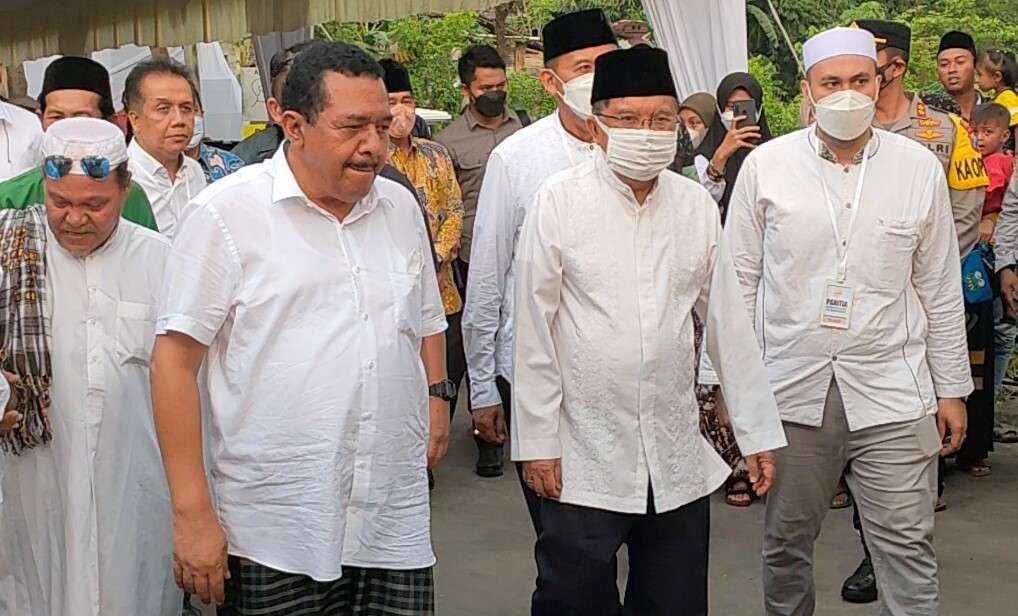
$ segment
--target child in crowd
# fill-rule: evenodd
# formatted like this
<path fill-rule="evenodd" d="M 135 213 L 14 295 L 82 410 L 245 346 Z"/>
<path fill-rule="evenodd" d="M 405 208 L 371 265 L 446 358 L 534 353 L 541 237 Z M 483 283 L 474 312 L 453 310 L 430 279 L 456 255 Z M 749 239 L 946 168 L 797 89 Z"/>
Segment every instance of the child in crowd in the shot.
<path fill-rule="evenodd" d="M 997 218 L 1001 209 L 1003 198 L 1014 169 L 1014 157 L 1004 152 L 1004 146 L 1009 139 L 1012 116 L 1008 109 L 995 102 L 978 106 L 972 116 L 972 133 L 978 148 L 983 157 L 983 162 L 991 183 L 987 187 L 980 228 L 981 241 L 988 242 L 992 239 Z"/>
<path fill-rule="evenodd" d="M 1009 113 L 1010 117 L 1008 134 L 1010 143 L 1008 149 L 1013 152 L 1014 144 L 1014 135 L 1011 131 L 1018 125 L 1018 94 L 1015 90 L 1018 79 L 1018 63 L 1013 52 L 998 50 L 987 50 L 980 54 L 977 66 L 978 86 L 984 91 L 994 93 L 994 102 L 1003 106 Z"/>

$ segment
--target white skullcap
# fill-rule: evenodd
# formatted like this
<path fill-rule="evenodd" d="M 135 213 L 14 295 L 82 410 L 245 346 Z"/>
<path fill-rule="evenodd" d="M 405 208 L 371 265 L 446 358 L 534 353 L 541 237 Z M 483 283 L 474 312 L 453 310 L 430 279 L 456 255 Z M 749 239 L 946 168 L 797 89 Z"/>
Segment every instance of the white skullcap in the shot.
<path fill-rule="evenodd" d="M 822 61 L 836 56 L 851 55 L 866 57 L 877 63 L 876 41 L 872 33 L 865 29 L 855 28 L 837 27 L 820 33 L 809 39 L 803 46 L 803 52 L 805 68 L 807 72 L 815 65 Z"/>
<path fill-rule="evenodd" d="M 118 126 L 106 120 L 80 117 L 63 119 L 56 122 L 46 130 L 42 145 L 42 158 L 57 155 L 66 157 L 74 161 L 70 173 L 82 175 L 86 175 L 80 164 L 81 159 L 88 156 L 96 156 L 106 158 L 109 162 L 111 169 L 126 161 L 128 157 L 125 136 Z"/>

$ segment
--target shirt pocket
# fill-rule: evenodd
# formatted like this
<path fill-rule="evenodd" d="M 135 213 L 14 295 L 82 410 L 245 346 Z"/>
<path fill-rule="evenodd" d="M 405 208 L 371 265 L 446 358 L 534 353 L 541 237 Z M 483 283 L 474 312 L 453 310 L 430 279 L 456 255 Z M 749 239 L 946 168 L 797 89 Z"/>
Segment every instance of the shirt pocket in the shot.
<path fill-rule="evenodd" d="M 156 306 L 152 304 L 121 301 L 117 303 L 116 314 L 116 347 L 118 360 L 123 364 L 134 362 L 149 365 L 155 335 Z"/>
<path fill-rule="evenodd" d="M 395 316 L 397 329 L 412 338 L 420 338 L 423 327 L 421 272 L 423 268 L 423 259 L 420 252 L 415 249 L 408 260 L 407 271 L 403 272 L 389 272 L 389 280 L 393 295 Z"/>
<path fill-rule="evenodd" d="M 879 261 L 877 265 L 879 286 L 884 289 L 895 290 L 903 289 L 911 274 L 913 256 L 918 244 L 918 229 L 913 222 L 901 219 L 877 218 L 875 239 L 877 248 L 876 254 Z"/>

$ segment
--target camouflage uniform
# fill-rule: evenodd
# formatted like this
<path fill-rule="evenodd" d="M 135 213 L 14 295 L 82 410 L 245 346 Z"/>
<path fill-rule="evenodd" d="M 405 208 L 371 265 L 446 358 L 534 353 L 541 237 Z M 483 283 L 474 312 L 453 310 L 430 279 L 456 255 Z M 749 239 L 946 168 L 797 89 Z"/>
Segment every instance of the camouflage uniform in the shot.
<path fill-rule="evenodd" d="M 965 258 L 978 243 L 980 222 L 988 178 L 982 163 L 982 157 L 973 146 L 968 133 L 963 127 L 959 117 L 934 108 L 923 102 L 918 96 L 912 95 L 909 110 L 900 120 L 888 125 L 874 124 L 879 128 L 905 136 L 927 147 L 941 161 L 948 181 L 961 258 Z"/>

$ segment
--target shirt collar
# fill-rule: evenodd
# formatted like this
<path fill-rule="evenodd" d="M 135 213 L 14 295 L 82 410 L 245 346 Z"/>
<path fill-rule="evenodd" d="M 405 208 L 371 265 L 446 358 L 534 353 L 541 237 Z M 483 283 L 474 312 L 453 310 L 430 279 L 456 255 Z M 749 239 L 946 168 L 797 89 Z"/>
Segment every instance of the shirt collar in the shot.
<path fill-rule="evenodd" d="M 13 125 L 15 123 L 11 117 L 10 110 L 11 104 L 0 100 L 0 121 L 3 121 Z"/>
<path fill-rule="evenodd" d="M 661 182 L 659 176 L 653 187 L 648 194 L 643 204 L 638 203 L 632 189 L 619 178 L 607 163 L 607 159 L 603 152 L 599 152 L 593 156 L 594 164 L 600 177 L 614 190 L 622 196 L 631 207 L 634 212 L 645 210 L 653 203 L 656 195 L 660 191 Z"/>
<path fill-rule="evenodd" d="M 168 179 L 168 172 L 164 166 L 139 144 L 137 138 L 131 140 L 128 146 L 128 153 L 129 159 L 150 175 L 164 177 Z M 176 176 L 178 180 L 182 180 L 187 171 L 188 163 L 189 158 L 181 153 L 183 160 Z"/>
<path fill-rule="evenodd" d="M 469 129 L 472 131 L 478 128 L 489 130 L 496 130 L 507 124 L 512 122 L 521 123 L 517 113 L 513 110 L 506 107 L 505 112 L 504 121 L 495 129 L 491 129 L 485 126 L 481 125 L 469 107 L 464 109 L 462 114 Z"/>
<path fill-rule="evenodd" d="M 870 151 L 869 157 L 871 158 L 877 153 L 880 143 L 879 135 L 876 129 L 872 129 L 872 135 L 870 140 L 860 151 L 856 153 L 851 162 L 852 165 L 860 165 L 863 160 L 864 152 Z M 810 141 L 815 143 L 819 146 L 813 148 L 820 158 L 826 161 L 836 164 L 840 164 L 836 156 L 825 143 L 817 137 L 815 132 L 810 132 Z"/>
<path fill-rule="evenodd" d="M 322 213 L 326 214 L 325 210 L 309 199 L 300 187 L 293 173 L 286 155 L 287 148 L 281 145 L 271 160 L 273 181 L 271 204 L 276 205 L 293 200 Z M 389 200 L 379 195 L 377 184 L 377 176 L 368 194 L 357 203 L 342 223 L 349 224 L 361 217 L 371 213 L 379 204 L 393 205 Z"/>
<path fill-rule="evenodd" d="M 101 256 L 106 253 L 114 249 L 125 235 L 123 219 L 119 218 L 116 226 L 110 237 L 99 247 L 84 257 L 73 255 L 60 245 L 48 221 L 46 222 L 47 244 L 52 246 L 69 257 L 83 261 Z"/>

